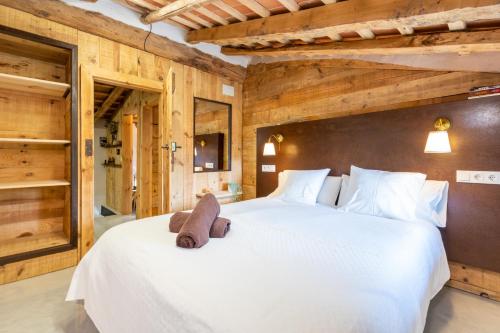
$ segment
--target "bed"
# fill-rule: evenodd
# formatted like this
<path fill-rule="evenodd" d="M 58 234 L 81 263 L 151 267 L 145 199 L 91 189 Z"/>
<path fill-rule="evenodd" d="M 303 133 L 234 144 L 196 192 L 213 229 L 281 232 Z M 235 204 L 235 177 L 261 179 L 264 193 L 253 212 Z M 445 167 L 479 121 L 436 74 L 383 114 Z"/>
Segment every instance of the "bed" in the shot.
<path fill-rule="evenodd" d="M 101 237 L 77 267 L 66 300 L 84 300 L 85 310 L 102 333 L 153 332 L 368 332 L 423 332 L 429 303 L 450 277 L 445 253 L 439 230 L 430 223 L 410 222 L 345 212 L 327 206 L 292 203 L 272 198 L 261 198 L 222 206 L 220 215 L 232 219 L 231 230 L 224 239 L 212 239 L 201 249 L 183 249 L 175 246 L 175 235 L 168 231 L 169 214 L 131 222 L 112 228 Z"/>

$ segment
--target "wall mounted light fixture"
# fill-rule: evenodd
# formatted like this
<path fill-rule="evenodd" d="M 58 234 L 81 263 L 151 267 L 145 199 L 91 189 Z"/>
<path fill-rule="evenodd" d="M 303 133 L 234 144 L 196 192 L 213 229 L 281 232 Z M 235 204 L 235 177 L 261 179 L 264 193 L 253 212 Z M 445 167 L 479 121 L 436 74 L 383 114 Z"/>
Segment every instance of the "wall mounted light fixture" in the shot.
<path fill-rule="evenodd" d="M 275 156 L 276 154 L 274 143 L 271 142 L 272 138 L 273 139 L 277 142 L 279 147 L 278 150 L 280 150 L 280 145 L 282 141 L 283 143 L 284 138 L 283 135 L 279 134 L 273 134 L 268 138 L 268 142 L 264 144 L 263 156 Z"/>
<path fill-rule="evenodd" d="M 449 119 L 442 117 L 440 117 L 435 120 L 434 125 L 435 131 L 430 131 L 429 133 L 424 151 L 426 153 L 451 153 L 451 148 L 447 130 L 451 127 L 451 123 Z"/>

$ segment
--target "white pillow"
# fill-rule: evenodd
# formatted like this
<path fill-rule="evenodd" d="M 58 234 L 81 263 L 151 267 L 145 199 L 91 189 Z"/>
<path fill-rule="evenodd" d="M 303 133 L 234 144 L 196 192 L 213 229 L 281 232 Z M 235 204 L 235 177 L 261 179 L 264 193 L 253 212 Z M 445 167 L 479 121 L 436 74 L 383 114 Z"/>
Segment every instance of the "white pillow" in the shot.
<path fill-rule="evenodd" d="M 343 174 L 341 178 L 342 178 L 342 181 L 338 204 L 339 207 L 343 206 L 349 202 L 353 194 L 349 189 L 349 175 L 347 175 Z"/>
<path fill-rule="evenodd" d="M 286 177 L 284 172 L 283 171 L 278 173 L 278 186 L 273 192 L 268 195 L 268 197 L 278 197 L 282 192 Z"/>
<path fill-rule="evenodd" d="M 276 197 L 286 201 L 302 203 L 311 205 L 315 205 L 319 193 L 326 177 L 330 171 L 330 169 L 323 169 L 319 170 L 285 170 L 282 176 L 283 186 L 279 186 L 269 197 Z"/>
<path fill-rule="evenodd" d="M 317 198 L 317 202 L 320 204 L 329 206 L 334 207 L 339 193 L 342 181 L 342 178 L 340 177 L 327 176 L 322 186 Z"/>
<path fill-rule="evenodd" d="M 416 209 L 416 216 L 417 220 L 423 220 L 434 224 L 439 227 L 446 227 L 448 193 L 449 183 L 446 181 L 441 181 L 427 180 L 424 184 L 420 193 Z"/>
<path fill-rule="evenodd" d="M 426 175 L 420 173 L 398 172 L 392 172 L 362 169 L 351 165 L 351 173 L 349 181 L 349 191 L 355 192 L 350 201 L 340 209 L 347 212 L 353 212 L 364 214 L 411 221 L 416 219 L 416 211 L 417 201 L 425 181 Z"/>

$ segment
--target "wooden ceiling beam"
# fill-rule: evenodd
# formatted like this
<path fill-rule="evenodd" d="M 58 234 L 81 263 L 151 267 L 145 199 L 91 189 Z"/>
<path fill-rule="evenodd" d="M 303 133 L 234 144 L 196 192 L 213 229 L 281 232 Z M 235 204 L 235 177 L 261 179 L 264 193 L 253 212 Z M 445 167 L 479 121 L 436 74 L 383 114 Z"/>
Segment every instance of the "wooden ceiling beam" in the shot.
<path fill-rule="evenodd" d="M 356 55 L 388 55 L 457 53 L 461 54 L 489 52 L 500 52 L 500 29 L 469 32 L 449 32 L 425 35 L 403 36 L 373 40 L 367 40 L 340 42 L 313 45 L 297 46 L 286 46 L 279 48 L 241 49 L 226 47 L 222 47 L 222 52 L 227 55 L 268 56 L 274 57 L 279 56 L 295 56 L 299 55 L 308 56 L 347 55 L 351 56 Z"/>
<path fill-rule="evenodd" d="M 95 112 L 94 117 L 96 119 L 102 118 L 106 113 L 113 105 L 119 98 L 126 89 L 121 87 L 115 87 L 103 103 L 99 109 Z"/>
<path fill-rule="evenodd" d="M 26 0 L 20 1 L 0 0 L 0 5 L 13 8 L 61 24 L 135 48 L 140 50 L 144 50 L 144 41 L 148 35 L 148 31 L 131 26 L 98 13 L 89 11 L 68 5 L 61 1 L 53 0 L 42 1 L 38 0 Z M 246 75 L 246 69 L 241 66 L 232 64 L 210 55 L 201 51 L 173 41 L 165 37 L 151 33 L 147 41 L 147 51 L 158 56 L 189 66 L 236 81 L 242 82 Z"/>
<path fill-rule="evenodd" d="M 375 30 L 393 29 L 398 26 L 427 26 L 457 21 L 467 22 L 486 19 L 500 19 L 500 5 L 498 0 L 423 0 L 419 1 L 407 0 L 350 0 L 289 13 L 281 14 L 209 29 L 203 29 L 188 32 L 187 39 L 190 43 L 205 42 L 214 43 L 220 45 L 227 45 L 245 40 L 256 42 L 260 40 L 272 41 L 278 38 L 295 39 L 301 38 L 305 35 L 310 34 L 327 36 L 330 31 L 338 34 L 368 28 Z M 254 0 L 238 0 L 243 3 Z"/>
<path fill-rule="evenodd" d="M 143 17 L 143 21 L 148 24 L 156 22 L 168 18 L 182 14 L 185 12 L 213 1 L 214 0 L 177 0 L 157 10 L 151 12 Z"/>

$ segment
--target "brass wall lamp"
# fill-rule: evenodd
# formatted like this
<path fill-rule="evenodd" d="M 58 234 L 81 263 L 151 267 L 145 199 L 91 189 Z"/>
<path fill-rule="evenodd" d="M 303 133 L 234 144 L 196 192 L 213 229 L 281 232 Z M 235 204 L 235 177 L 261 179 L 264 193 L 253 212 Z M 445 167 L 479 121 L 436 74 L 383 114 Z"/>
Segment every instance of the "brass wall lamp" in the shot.
<path fill-rule="evenodd" d="M 273 134 L 268 138 L 268 142 L 264 144 L 263 156 L 275 156 L 276 154 L 274 143 L 270 140 L 274 139 L 278 144 L 278 150 L 280 150 L 280 145 L 282 141 L 283 143 L 284 138 L 283 135 L 279 134 Z"/>
<path fill-rule="evenodd" d="M 435 120 L 434 125 L 435 130 L 429 132 L 429 133 L 424 151 L 426 153 L 451 153 L 451 148 L 447 130 L 451 128 L 451 123 L 449 119 L 442 117 L 440 117 Z"/>

